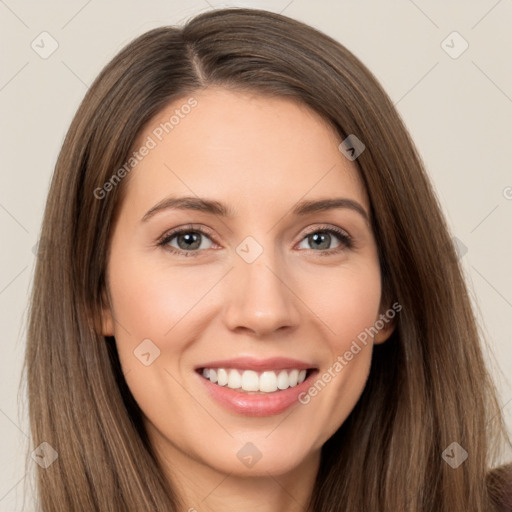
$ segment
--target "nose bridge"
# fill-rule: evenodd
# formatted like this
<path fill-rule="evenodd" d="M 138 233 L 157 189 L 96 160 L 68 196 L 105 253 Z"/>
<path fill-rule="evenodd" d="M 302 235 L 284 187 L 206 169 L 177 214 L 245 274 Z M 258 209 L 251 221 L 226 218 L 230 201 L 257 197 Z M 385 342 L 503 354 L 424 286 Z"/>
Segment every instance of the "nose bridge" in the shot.
<path fill-rule="evenodd" d="M 252 237 L 248 237 L 237 246 L 234 262 L 234 266 L 228 291 L 226 317 L 226 322 L 231 329 L 246 328 L 259 335 L 271 332 L 285 326 L 291 327 L 297 325 L 299 318 L 299 313 L 294 295 L 290 289 L 289 275 L 280 259 L 279 254 L 269 242 L 271 236 L 268 236 L 265 248 Z"/>

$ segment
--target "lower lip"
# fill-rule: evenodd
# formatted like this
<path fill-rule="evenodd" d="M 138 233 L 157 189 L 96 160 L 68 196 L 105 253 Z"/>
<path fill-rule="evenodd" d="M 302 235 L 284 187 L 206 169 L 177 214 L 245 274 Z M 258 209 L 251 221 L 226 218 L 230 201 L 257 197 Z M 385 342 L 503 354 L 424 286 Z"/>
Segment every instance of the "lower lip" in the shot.
<path fill-rule="evenodd" d="M 207 390 L 216 401 L 231 411 L 248 416 L 268 416 L 280 414 L 295 404 L 300 403 L 298 399 L 299 395 L 304 392 L 310 387 L 312 378 L 318 373 L 318 370 L 312 370 L 308 376 L 301 384 L 279 391 L 263 394 L 250 394 L 215 384 L 198 373 L 199 377 L 206 387 Z"/>

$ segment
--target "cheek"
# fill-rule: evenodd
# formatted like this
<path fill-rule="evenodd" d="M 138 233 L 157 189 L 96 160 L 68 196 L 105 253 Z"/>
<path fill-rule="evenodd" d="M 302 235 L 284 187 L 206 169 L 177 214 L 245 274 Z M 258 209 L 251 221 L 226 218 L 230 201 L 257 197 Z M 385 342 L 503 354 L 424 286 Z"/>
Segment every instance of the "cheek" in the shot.
<path fill-rule="evenodd" d="M 318 433 L 316 441 L 318 448 L 334 433 L 350 414 L 358 400 L 366 384 L 370 368 L 372 352 L 372 328 L 378 318 L 381 294 L 380 279 L 380 269 L 374 261 L 357 267 L 330 269 L 329 279 L 321 280 L 319 275 L 315 276 L 316 287 L 309 286 L 310 294 L 303 293 L 304 299 L 321 320 L 316 325 L 326 334 L 324 338 L 327 348 L 327 353 L 324 365 L 306 394 L 301 397 L 301 403 L 311 412 L 308 416 L 311 429 Z M 324 283 L 320 288 L 317 283 Z"/>
<path fill-rule="evenodd" d="M 323 368 L 322 367 L 308 389 L 299 396 L 299 401 L 304 408 L 309 430 L 313 433 L 315 438 L 313 446 L 319 449 L 342 425 L 353 410 L 359 400 L 367 382 L 370 370 L 372 355 L 372 343 L 354 342 L 355 337 L 343 336 L 333 341 L 331 346 L 332 356 Z"/>
<path fill-rule="evenodd" d="M 176 379 L 180 380 L 179 366 L 187 347 L 194 338 L 194 327 L 202 325 L 196 311 L 200 311 L 199 299 L 212 287 L 215 281 L 211 276 L 201 276 L 191 268 L 172 268 L 150 263 L 135 255 L 118 258 L 119 264 L 111 266 L 109 273 L 109 285 L 114 309 L 116 346 L 123 372 L 131 392 L 146 416 L 158 423 L 166 404 L 172 404 L 176 408 L 185 410 L 190 407 L 190 401 Z M 180 431 L 180 420 L 173 416 L 165 415 L 166 428 L 176 432 Z"/>
<path fill-rule="evenodd" d="M 351 341 L 375 323 L 378 317 L 381 296 L 380 271 L 378 264 L 370 259 L 357 265 L 326 269 L 309 278 L 301 292 L 305 302 L 324 324 L 324 331 L 331 347 L 337 354 L 346 350 Z"/>
<path fill-rule="evenodd" d="M 116 333 L 123 338 L 129 332 L 133 342 L 147 338 L 160 340 L 172 336 L 173 329 L 183 321 L 201 298 L 215 282 L 215 277 L 211 273 L 205 274 L 191 268 L 162 268 L 154 264 L 136 260 L 136 258 L 122 260 L 120 264 L 111 270 L 109 283 L 113 302 L 115 307 L 114 312 L 117 322 Z"/>

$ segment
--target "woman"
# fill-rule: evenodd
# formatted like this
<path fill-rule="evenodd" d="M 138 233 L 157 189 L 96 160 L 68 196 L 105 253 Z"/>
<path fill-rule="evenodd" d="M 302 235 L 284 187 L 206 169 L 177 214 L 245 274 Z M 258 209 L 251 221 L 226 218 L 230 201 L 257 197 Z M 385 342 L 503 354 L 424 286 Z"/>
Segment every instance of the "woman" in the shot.
<path fill-rule="evenodd" d="M 36 269 L 26 355 L 31 427 L 38 457 L 38 488 L 42 510 L 138 510 L 485 511 L 512 510 L 510 465 L 495 469 L 503 446 L 510 445 L 494 386 L 484 363 L 477 328 L 460 267 L 436 198 L 411 139 L 390 100 L 371 73 L 344 46 L 301 22 L 261 10 L 231 9 L 202 13 L 181 28 L 158 28 L 139 37 L 113 58 L 90 88 L 73 121 L 59 157 L 48 198 L 41 236 L 47 248 Z"/>

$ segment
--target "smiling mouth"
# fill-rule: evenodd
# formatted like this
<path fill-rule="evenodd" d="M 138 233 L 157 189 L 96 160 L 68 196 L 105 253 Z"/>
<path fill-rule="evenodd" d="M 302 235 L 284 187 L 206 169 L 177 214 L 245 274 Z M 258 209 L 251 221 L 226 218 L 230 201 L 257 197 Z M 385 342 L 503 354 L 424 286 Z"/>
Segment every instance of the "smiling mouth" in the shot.
<path fill-rule="evenodd" d="M 314 368 L 304 369 L 289 368 L 291 369 L 257 371 L 251 370 L 244 370 L 232 368 L 200 368 L 196 370 L 203 378 L 220 387 L 227 387 L 236 391 L 249 394 L 264 394 L 275 393 L 298 386 L 308 378 L 314 372 L 318 370 Z"/>

